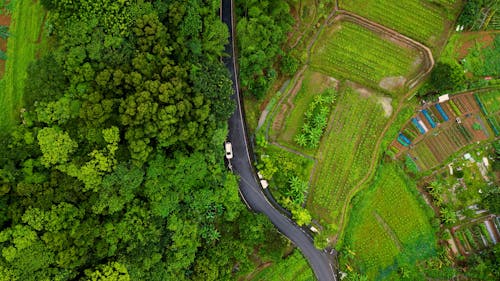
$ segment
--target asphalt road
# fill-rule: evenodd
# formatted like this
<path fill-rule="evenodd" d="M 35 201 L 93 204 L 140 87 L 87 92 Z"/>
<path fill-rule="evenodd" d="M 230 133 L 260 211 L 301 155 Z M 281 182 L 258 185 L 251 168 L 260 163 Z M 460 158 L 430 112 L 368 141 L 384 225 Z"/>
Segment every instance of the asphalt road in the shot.
<path fill-rule="evenodd" d="M 231 74 L 233 83 L 234 93 L 232 97 L 236 103 L 236 109 L 229 121 L 229 132 L 228 139 L 232 144 L 234 158 L 231 161 L 233 172 L 240 176 L 239 187 L 240 195 L 247 205 L 254 211 L 265 214 L 283 235 L 287 237 L 299 248 L 308 261 L 318 281 L 337 281 L 336 270 L 334 267 L 332 255 L 328 252 L 319 250 L 314 247 L 313 240 L 303 229 L 299 227 L 291 220 L 279 212 L 268 200 L 263 192 L 252 164 L 250 156 L 250 150 L 242 103 L 237 76 L 235 57 L 234 35 L 235 31 L 233 24 L 234 20 L 233 5 L 233 0 L 222 0 L 221 16 L 224 23 L 228 25 L 230 34 L 229 43 L 226 47 L 226 51 L 229 56 L 223 59 L 224 62 Z"/>

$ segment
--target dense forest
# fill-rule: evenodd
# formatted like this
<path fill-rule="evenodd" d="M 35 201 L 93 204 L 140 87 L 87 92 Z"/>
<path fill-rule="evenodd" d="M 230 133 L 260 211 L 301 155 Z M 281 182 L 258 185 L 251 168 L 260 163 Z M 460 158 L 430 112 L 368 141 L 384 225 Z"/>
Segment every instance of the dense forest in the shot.
<path fill-rule="evenodd" d="M 226 280 L 251 269 L 250 254 L 259 249 L 261 255 L 279 255 L 284 241 L 265 218 L 248 212 L 239 199 L 236 178 L 226 170 L 223 160 L 223 143 L 227 134 L 227 119 L 235 106 L 229 98 L 232 90 L 229 75 L 220 60 L 228 37 L 227 27 L 219 20 L 219 1 L 215 0 L 136 0 L 40 0 L 50 12 L 46 24 L 46 31 L 52 43 L 49 51 L 30 66 L 24 94 L 25 109 L 16 128 L 10 132 L 2 132 L 0 150 L 0 280 Z M 276 16 L 286 12 L 283 7 Z M 275 34 L 282 40 L 283 33 Z"/>

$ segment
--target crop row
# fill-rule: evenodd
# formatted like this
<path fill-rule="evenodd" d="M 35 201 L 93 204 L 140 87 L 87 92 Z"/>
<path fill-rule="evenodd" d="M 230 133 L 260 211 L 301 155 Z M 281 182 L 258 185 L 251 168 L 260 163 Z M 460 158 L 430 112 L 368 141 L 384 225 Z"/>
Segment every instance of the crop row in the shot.
<path fill-rule="evenodd" d="M 340 0 L 340 7 L 353 12 L 391 28 L 417 40 L 426 43 L 433 43 L 433 40 L 438 37 L 443 32 L 446 9 L 452 6 L 452 1 L 441 0 L 441 8 L 437 5 L 430 5 L 427 1 L 413 0 L 388 0 L 384 1 L 372 0 Z"/>
<path fill-rule="evenodd" d="M 340 96 L 336 106 L 340 107 L 334 113 L 331 130 L 323 140 L 319 152 L 323 158 L 316 172 L 313 191 L 309 197 L 312 202 L 312 207 L 317 205 L 331 210 L 330 219 L 337 217 L 332 210 L 337 210 L 344 205 L 351 190 L 368 171 L 373 148 L 381 128 L 385 122 L 382 109 L 374 101 L 363 99 L 350 88 Z"/>
<path fill-rule="evenodd" d="M 316 50 L 312 57 L 312 67 L 332 76 L 340 76 L 344 78 L 367 84 L 373 87 L 377 87 L 380 80 L 385 77 L 392 76 L 406 76 L 412 67 L 412 63 L 418 55 L 417 51 L 407 48 L 403 48 L 392 42 L 381 38 L 375 33 L 365 28 L 350 22 L 342 22 L 341 28 L 328 35 L 323 37 L 324 42 L 318 45 L 323 46 Z M 392 56 L 386 56 L 389 52 Z"/>
<path fill-rule="evenodd" d="M 346 232 L 346 245 L 356 253 L 354 261 L 368 276 L 369 280 L 381 280 L 380 273 L 394 264 L 394 259 L 401 253 L 398 247 L 405 246 L 415 247 L 416 244 L 420 250 L 419 256 L 424 257 L 432 251 L 434 241 L 432 229 L 422 208 L 409 190 L 416 187 L 411 186 L 397 166 L 393 165 L 381 167 L 372 188 L 375 192 L 368 194 L 362 202 L 354 207 Z"/>

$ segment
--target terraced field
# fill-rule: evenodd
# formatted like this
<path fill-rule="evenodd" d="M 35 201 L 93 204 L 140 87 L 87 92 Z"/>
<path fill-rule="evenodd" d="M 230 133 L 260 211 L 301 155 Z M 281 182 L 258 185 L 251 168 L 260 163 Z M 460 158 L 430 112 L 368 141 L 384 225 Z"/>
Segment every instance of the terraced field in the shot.
<path fill-rule="evenodd" d="M 355 253 L 355 257 L 346 261 L 355 268 L 368 276 L 368 280 L 397 280 L 392 278 L 397 271 L 399 263 L 415 264 L 417 260 L 423 259 L 435 253 L 435 243 L 434 232 L 427 217 L 431 211 L 422 201 L 416 191 L 416 187 L 396 165 L 390 165 L 380 167 L 374 183 L 364 195 L 361 202 L 355 205 L 351 215 L 344 240 L 345 247 Z"/>
<path fill-rule="evenodd" d="M 383 110 L 375 96 L 364 97 L 351 88 L 348 88 L 340 94 L 330 120 L 328 129 L 319 148 L 317 168 L 313 178 L 312 189 L 308 198 L 307 207 L 316 216 L 331 222 L 338 222 L 344 206 L 348 202 L 350 193 L 353 189 L 366 174 L 369 169 L 370 161 L 376 143 L 380 133 L 387 121 Z"/>
<path fill-rule="evenodd" d="M 427 45 L 431 47 L 435 47 L 441 43 L 442 36 L 445 31 L 446 24 L 452 21 L 458 12 L 454 4 L 457 0 L 440 0 L 436 1 L 422 0 L 340 0 L 340 8 L 353 12 L 399 32 Z"/>
<path fill-rule="evenodd" d="M 418 71 L 418 64 L 422 59 L 419 55 L 416 49 L 401 46 L 394 42 L 384 39 L 378 34 L 354 23 L 347 21 L 343 21 L 335 23 L 325 31 L 319 39 L 311 57 L 311 67 L 315 70 L 322 72 L 332 77 L 348 79 L 365 85 L 375 89 L 383 90 L 389 92 L 400 92 L 404 90 L 405 82 L 414 74 Z"/>

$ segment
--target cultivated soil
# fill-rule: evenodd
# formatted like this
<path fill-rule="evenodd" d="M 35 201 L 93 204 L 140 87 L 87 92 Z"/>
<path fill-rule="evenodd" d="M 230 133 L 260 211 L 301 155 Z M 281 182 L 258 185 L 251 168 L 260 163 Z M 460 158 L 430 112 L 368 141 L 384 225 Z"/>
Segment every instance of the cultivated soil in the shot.
<path fill-rule="evenodd" d="M 458 50 L 458 59 L 462 59 L 468 55 L 470 49 L 474 47 L 476 43 L 482 44 L 482 49 L 492 45 L 495 35 L 500 33 L 499 31 L 482 31 L 480 32 L 465 32 L 462 37 L 460 41 L 460 47 Z"/>

